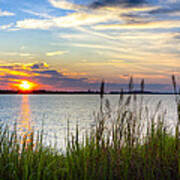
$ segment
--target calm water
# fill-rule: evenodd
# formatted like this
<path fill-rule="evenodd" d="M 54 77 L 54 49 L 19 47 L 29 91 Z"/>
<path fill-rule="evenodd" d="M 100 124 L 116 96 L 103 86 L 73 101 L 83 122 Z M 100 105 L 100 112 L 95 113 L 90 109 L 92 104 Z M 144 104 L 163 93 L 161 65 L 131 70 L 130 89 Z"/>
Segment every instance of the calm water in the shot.
<path fill-rule="evenodd" d="M 64 143 L 64 139 L 67 132 L 67 123 L 69 120 L 70 127 L 70 131 L 73 133 L 75 130 L 76 125 L 78 122 L 79 128 L 82 132 L 90 127 L 94 121 L 94 117 L 93 112 L 97 112 L 99 108 L 100 101 L 98 95 L 0 95 L 0 124 L 8 124 L 11 129 L 16 121 L 18 130 L 21 135 L 25 134 L 33 129 L 38 130 L 44 129 L 44 132 L 46 136 L 46 142 L 52 141 L 53 143 L 55 139 L 58 139 L 58 143 Z M 149 107 L 150 111 L 154 112 L 159 101 L 163 101 L 162 102 L 161 112 L 167 110 L 166 121 L 167 125 L 171 128 L 175 124 L 177 115 L 176 110 L 176 106 L 175 99 L 173 95 L 145 95 L 144 98 L 144 104 Z M 109 95 L 105 96 L 110 100 L 111 105 L 114 110 L 117 106 L 119 98 L 119 95 Z"/>

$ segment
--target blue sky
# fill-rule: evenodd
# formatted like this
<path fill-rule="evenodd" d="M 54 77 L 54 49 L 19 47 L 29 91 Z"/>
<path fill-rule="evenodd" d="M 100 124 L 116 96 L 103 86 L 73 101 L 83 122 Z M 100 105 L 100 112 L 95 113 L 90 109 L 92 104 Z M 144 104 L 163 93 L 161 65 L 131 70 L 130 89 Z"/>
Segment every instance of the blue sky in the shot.
<path fill-rule="evenodd" d="M 178 80 L 180 73 L 180 45 L 180 1 L 178 0 L 114 0 L 53 0 L 13 0 L 9 1 L 5 0 L 0 0 L 0 74 L 1 88 L 11 88 L 11 83 L 19 83 L 19 81 L 25 79 L 40 84 L 42 88 L 56 90 L 85 90 L 90 88 L 94 89 L 98 88 L 98 84 L 104 78 L 108 84 L 109 90 L 117 90 L 126 85 L 130 77 L 133 76 L 135 83 L 139 83 L 143 77 L 147 85 L 147 90 L 160 91 L 171 91 L 171 75 L 175 74 Z M 36 73 L 34 72 L 33 65 L 37 65 Z"/>

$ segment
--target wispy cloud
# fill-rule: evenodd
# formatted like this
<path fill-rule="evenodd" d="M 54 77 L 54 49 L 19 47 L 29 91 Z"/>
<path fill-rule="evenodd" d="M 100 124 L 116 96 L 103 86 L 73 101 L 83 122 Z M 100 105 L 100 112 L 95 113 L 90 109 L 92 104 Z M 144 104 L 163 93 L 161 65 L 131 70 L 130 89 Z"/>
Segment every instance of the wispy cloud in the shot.
<path fill-rule="evenodd" d="M 84 6 L 78 5 L 68 1 L 64 0 L 49 0 L 49 1 L 54 7 L 62 9 L 71 10 L 78 10 L 81 9 L 86 7 Z"/>
<path fill-rule="evenodd" d="M 68 53 L 68 51 L 56 51 L 52 52 L 48 52 L 47 51 L 46 56 L 56 56 L 63 55 Z"/>
<path fill-rule="evenodd" d="M 15 14 L 11 12 L 7 11 L 4 11 L 0 9 L 0 16 L 14 16 Z"/>
<path fill-rule="evenodd" d="M 164 4 L 156 9 L 148 12 L 150 13 L 148 14 L 158 15 L 165 14 L 163 15 L 173 14 L 179 12 L 180 12 L 180 2 L 175 0 L 173 1 L 169 2 L 171 1 L 169 1 Z"/>
<path fill-rule="evenodd" d="M 18 21 L 16 23 L 16 28 L 25 29 L 41 29 L 45 30 L 50 28 L 54 26 L 53 21 L 49 20 L 46 20 L 42 19 L 44 20 L 38 19 L 24 19 L 26 20 Z"/>
<path fill-rule="evenodd" d="M 0 26 L 1 31 L 2 30 L 6 30 L 12 27 L 13 27 L 14 23 L 9 23 L 11 24 L 8 24 Z"/>
<path fill-rule="evenodd" d="M 1 55 L 8 56 L 14 56 L 27 57 L 31 57 L 34 55 L 30 53 L 20 52 L 0 52 Z"/>
<path fill-rule="evenodd" d="M 49 29 L 54 27 L 55 28 L 70 28 L 74 27 L 91 25 L 103 22 L 107 22 L 106 21 L 111 19 L 112 18 L 111 14 L 107 14 L 105 15 L 101 13 L 91 14 L 92 13 L 80 12 L 75 12 L 77 13 L 72 13 L 66 16 L 58 17 L 50 19 L 26 19 L 21 21 L 17 21 L 16 26 L 17 28 L 26 29 Z"/>
<path fill-rule="evenodd" d="M 122 51 L 126 52 L 126 49 L 125 49 L 121 47 L 121 48 L 105 45 L 91 44 L 83 44 L 78 43 L 74 44 L 71 44 L 74 46 L 84 48 L 89 48 L 94 49 L 98 50 L 96 49 L 109 50 L 119 52 L 124 52 Z"/>
<path fill-rule="evenodd" d="M 141 6 L 147 3 L 147 1 L 143 0 L 97 0 L 91 4 L 90 7 L 95 8 L 100 8 L 108 6 L 115 6 L 128 7 L 132 7 Z"/>
<path fill-rule="evenodd" d="M 112 24 L 100 25 L 94 26 L 94 29 L 99 30 L 115 29 L 113 30 L 121 29 L 164 29 L 175 28 L 179 28 L 180 26 L 180 21 L 176 20 L 160 20 L 158 21 L 147 22 L 141 23 L 143 22 L 138 23 L 124 24 Z"/>
<path fill-rule="evenodd" d="M 49 19 L 53 18 L 53 16 L 51 16 L 47 13 L 41 12 L 37 12 L 27 9 L 23 9 L 22 11 L 28 14 L 34 15 L 35 16 Z"/>

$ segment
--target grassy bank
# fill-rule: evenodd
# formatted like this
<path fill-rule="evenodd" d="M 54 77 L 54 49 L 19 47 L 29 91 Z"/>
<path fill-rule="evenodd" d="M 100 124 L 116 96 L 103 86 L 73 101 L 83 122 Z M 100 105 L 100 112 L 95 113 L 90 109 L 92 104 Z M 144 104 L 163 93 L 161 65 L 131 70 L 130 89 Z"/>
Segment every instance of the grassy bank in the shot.
<path fill-rule="evenodd" d="M 67 145 L 65 153 L 61 153 L 50 147 L 43 147 L 43 132 L 38 135 L 34 139 L 34 133 L 32 133 L 30 139 L 26 137 L 19 137 L 15 129 L 13 133 L 3 128 L 0 129 L 0 179 L 33 179 L 37 180 L 44 179 L 70 179 L 74 180 L 85 179 L 93 180 L 108 179 L 157 179 L 180 179 L 180 148 L 179 129 L 180 117 L 177 121 L 174 134 L 169 132 L 164 122 L 164 113 L 159 111 L 161 108 L 160 102 L 153 114 L 149 114 L 148 110 L 143 103 L 143 97 L 138 101 L 135 95 L 126 96 L 120 95 L 118 108 L 116 110 L 112 109 L 109 101 L 104 99 L 103 91 L 105 86 L 102 83 L 100 100 L 101 100 L 99 112 L 95 115 L 95 126 L 85 134 L 81 140 L 79 137 L 78 125 L 74 137 L 67 133 Z M 177 109 L 179 112 L 180 107 L 177 95 Z M 132 81 L 129 87 L 132 90 Z M 143 91 L 143 81 L 141 84 Z"/>

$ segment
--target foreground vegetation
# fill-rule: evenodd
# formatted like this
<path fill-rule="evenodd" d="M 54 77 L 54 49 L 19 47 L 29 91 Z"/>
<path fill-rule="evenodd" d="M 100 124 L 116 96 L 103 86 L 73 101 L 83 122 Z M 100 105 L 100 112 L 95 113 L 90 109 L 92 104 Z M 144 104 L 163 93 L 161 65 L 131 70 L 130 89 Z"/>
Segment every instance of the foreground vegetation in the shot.
<path fill-rule="evenodd" d="M 71 179 L 75 180 L 86 179 L 92 180 L 109 179 L 150 179 L 180 179 L 180 117 L 177 121 L 174 133 L 168 131 L 164 121 L 164 113 L 159 111 L 161 105 L 158 103 L 155 113 L 150 114 L 148 110 L 143 103 L 143 96 L 138 101 L 135 95 L 126 96 L 120 95 L 119 104 L 117 110 L 112 110 L 109 101 L 104 99 L 103 90 L 104 92 L 104 83 L 102 83 L 100 97 L 101 101 L 100 109 L 95 118 L 95 126 L 82 137 L 84 138 L 79 138 L 78 125 L 76 130 L 76 134 L 71 136 L 67 133 L 67 145 L 65 153 L 61 153 L 50 147 L 43 147 L 43 132 L 38 135 L 34 139 L 34 133 L 31 134 L 31 138 L 23 137 L 19 137 L 15 129 L 13 133 L 2 127 L 0 130 L 0 179 L 19 179 L 33 179 L 37 180 L 44 179 Z M 180 113 L 179 97 L 177 95 L 177 109 Z M 133 84 L 131 79 L 129 89 L 132 90 Z M 144 87 L 144 83 L 142 80 L 141 86 L 142 92 Z M 174 88 L 176 91 L 176 85 L 174 81 Z"/>

